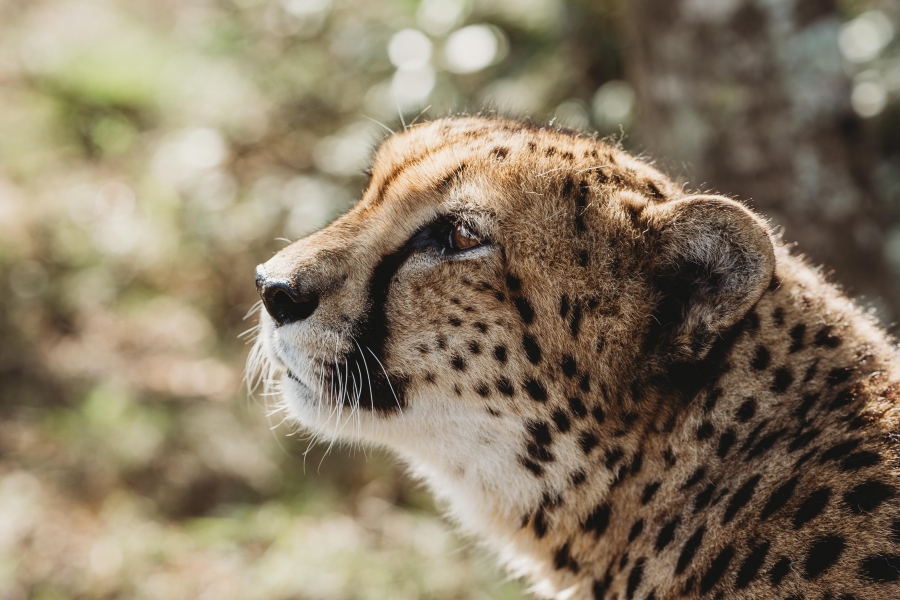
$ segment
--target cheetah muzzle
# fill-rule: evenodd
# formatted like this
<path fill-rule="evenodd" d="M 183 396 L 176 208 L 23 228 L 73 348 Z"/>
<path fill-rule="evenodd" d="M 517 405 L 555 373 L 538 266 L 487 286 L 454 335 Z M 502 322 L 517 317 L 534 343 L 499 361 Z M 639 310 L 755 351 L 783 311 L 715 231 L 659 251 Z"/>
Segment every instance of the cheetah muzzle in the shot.
<path fill-rule="evenodd" d="M 265 306 L 251 362 L 268 370 L 288 416 L 321 438 L 357 440 L 389 447 L 441 498 L 460 527 L 486 541 L 515 573 L 528 575 L 538 596 L 577 599 L 759 598 L 763 599 L 900 599 L 900 426 L 898 357 L 892 341 L 866 314 L 773 238 L 767 223 L 739 203 L 716 196 L 690 196 L 651 166 L 591 137 L 502 119 L 458 118 L 418 125 L 385 141 L 376 151 L 370 184 L 356 207 L 328 227 L 287 247 L 257 269 L 257 285 Z"/>

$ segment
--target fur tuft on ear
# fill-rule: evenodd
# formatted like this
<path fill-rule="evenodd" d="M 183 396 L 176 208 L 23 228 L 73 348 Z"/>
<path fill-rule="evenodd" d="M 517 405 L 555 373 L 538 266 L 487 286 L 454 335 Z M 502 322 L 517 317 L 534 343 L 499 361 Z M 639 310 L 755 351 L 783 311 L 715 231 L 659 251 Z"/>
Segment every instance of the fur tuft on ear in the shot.
<path fill-rule="evenodd" d="M 774 247 L 765 222 L 738 202 L 715 196 L 694 196 L 654 206 L 647 219 L 655 243 L 652 279 L 659 296 L 647 342 L 652 346 L 663 345 L 680 355 L 682 359 L 699 359 L 707 352 L 715 340 L 739 322 L 759 299 L 771 282 L 775 266 Z"/>

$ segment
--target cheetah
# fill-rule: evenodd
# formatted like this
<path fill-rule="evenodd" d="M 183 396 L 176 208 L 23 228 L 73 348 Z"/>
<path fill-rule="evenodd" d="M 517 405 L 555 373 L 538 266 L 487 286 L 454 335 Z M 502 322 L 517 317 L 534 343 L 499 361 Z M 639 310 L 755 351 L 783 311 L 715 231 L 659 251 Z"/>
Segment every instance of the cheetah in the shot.
<path fill-rule="evenodd" d="M 484 541 L 514 573 L 528 577 L 538 598 L 660 600 L 673 598 L 886 600 L 900 598 L 900 360 L 893 342 L 874 320 L 775 237 L 766 221 L 732 198 L 691 194 L 644 161 L 593 137 L 550 126 L 480 116 L 449 118 L 417 125 L 386 139 L 375 151 L 368 186 L 356 206 L 323 230 L 291 244 L 257 268 L 256 283 L 264 308 L 251 362 L 264 363 L 289 417 L 320 438 L 389 447 L 433 491 L 462 530 Z"/>

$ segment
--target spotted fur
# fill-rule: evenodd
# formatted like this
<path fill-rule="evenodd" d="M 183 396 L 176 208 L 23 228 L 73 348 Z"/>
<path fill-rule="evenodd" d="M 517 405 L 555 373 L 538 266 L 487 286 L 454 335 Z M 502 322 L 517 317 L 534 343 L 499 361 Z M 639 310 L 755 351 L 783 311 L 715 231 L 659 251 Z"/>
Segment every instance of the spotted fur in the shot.
<path fill-rule="evenodd" d="M 655 169 L 614 147 L 575 133 L 500 119 L 460 118 L 421 124 L 388 139 L 376 151 L 370 185 L 356 207 L 325 229 L 287 247 L 259 268 L 258 286 L 275 316 L 278 288 L 290 291 L 296 318 L 287 322 L 263 313 L 257 351 L 279 375 L 279 388 L 288 416 L 322 437 L 384 445 L 395 451 L 434 490 L 463 529 L 486 541 L 515 572 L 529 576 L 537 596 L 579 599 L 778 598 L 885 600 L 900 598 L 900 408 L 896 349 L 872 319 L 773 238 L 766 223 L 739 203 L 721 197 L 688 195 Z M 457 223 L 476 233 L 484 243 L 466 251 L 450 252 L 441 236 Z"/>

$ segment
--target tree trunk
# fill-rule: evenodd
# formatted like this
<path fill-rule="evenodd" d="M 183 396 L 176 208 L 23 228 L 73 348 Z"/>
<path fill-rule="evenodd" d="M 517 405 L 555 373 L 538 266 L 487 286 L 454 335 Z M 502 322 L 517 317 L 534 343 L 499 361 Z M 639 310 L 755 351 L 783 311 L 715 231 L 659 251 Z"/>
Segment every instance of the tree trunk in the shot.
<path fill-rule="evenodd" d="M 625 53 L 629 75 L 637 93 L 638 139 L 670 174 L 685 177 L 690 188 L 712 191 L 743 199 L 784 227 L 784 238 L 798 243 L 797 251 L 835 271 L 832 279 L 841 282 L 849 293 L 879 305 L 881 317 L 888 321 L 900 313 L 883 250 L 888 212 L 875 196 L 875 155 L 861 119 L 850 109 L 850 80 L 844 69 L 837 41 L 841 21 L 831 0 L 619 0 L 629 38 Z"/>

